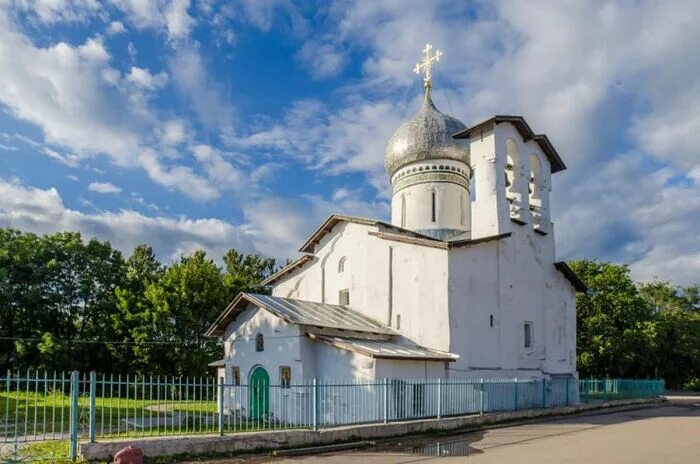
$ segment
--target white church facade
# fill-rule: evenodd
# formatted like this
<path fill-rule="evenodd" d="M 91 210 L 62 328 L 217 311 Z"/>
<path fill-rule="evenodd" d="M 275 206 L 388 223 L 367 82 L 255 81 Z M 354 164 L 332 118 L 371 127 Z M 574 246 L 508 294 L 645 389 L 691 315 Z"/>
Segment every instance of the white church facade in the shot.
<path fill-rule="evenodd" d="M 416 116 L 399 127 L 387 144 L 385 164 L 392 189 L 391 222 L 332 214 L 300 247 L 301 257 L 262 282 L 272 295 L 240 294 L 221 314 L 206 334 L 223 340 L 225 355 L 216 365 L 226 384 L 243 385 L 261 381 L 276 384 L 307 382 L 313 379 L 455 379 L 510 378 L 528 379 L 577 378 L 575 294 L 586 289 L 566 264 L 556 261 L 554 229 L 550 216 L 551 176 L 566 167 L 546 136 L 536 135 L 521 116 L 496 116 L 470 127 L 438 110 L 431 99 L 430 73 L 426 72 L 424 101 Z"/>

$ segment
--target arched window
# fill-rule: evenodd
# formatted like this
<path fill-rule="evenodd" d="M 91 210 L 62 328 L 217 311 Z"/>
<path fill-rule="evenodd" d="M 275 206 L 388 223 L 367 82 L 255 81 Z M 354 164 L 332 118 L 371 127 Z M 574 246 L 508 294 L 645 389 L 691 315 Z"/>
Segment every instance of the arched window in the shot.
<path fill-rule="evenodd" d="M 264 337 L 262 333 L 258 333 L 255 338 L 255 348 L 256 352 L 263 352 L 264 350 Z"/>
<path fill-rule="evenodd" d="M 431 196 L 431 222 L 436 222 L 436 191 L 432 189 Z"/>
<path fill-rule="evenodd" d="M 406 227 L 406 201 L 405 194 L 401 194 L 401 227 Z"/>
<path fill-rule="evenodd" d="M 539 156 L 535 153 L 530 154 L 530 174 L 528 180 L 528 191 L 529 207 L 535 228 L 540 229 L 548 220 L 547 203 L 546 199 L 547 193 L 544 183 L 543 166 Z"/>
<path fill-rule="evenodd" d="M 506 198 L 510 205 L 510 214 L 511 218 L 519 220 L 523 213 L 522 209 L 526 202 L 527 195 L 524 191 L 526 187 L 522 180 L 524 180 L 522 170 L 523 168 L 518 149 L 517 143 L 512 139 L 508 138 L 506 141 L 506 154 L 505 177 Z"/>
<path fill-rule="evenodd" d="M 343 273 L 345 271 L 345 267 L 347 259 L 347 257 L 343 257 L 339 260 L 338 267 L 338 271 L 339 273 Z"/>

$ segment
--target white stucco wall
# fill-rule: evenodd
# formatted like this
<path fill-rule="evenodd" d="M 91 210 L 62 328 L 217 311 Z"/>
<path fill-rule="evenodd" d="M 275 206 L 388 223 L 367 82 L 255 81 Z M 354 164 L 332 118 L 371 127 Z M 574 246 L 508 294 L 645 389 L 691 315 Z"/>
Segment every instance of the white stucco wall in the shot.
<path fill-rule="evenodd" d="M 313 365 L 308 363 L 302 363 L 302 335 L 298 326 L 289 324 L 268 312 L 251 305 L 240 314 L 227 330 L 224 336 L 226 366 L 225 377 L 226 384 L 232 382 L 231 368 L 239 365 L 242 384 L 247 384 L 250 374 L 255 366 L 261 366 L 267 371 L 271 384 L 279 384 L 279 370 L 281 366 L 289 366 L 292 370 L 292 382 L 297 381 L 304 378 L 304 368 L 313 369 Z M 255 349 L 255 338 L 258 333 L 264 334 L 264 351 L 258 353 Z M 306 356 L 312 364 L 314 358 Z"/>

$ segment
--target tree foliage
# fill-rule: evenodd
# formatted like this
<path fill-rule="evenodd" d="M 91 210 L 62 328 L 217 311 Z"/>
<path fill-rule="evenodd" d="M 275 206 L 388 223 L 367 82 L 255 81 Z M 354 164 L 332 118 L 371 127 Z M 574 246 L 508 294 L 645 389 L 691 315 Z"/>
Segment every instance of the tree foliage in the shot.
<path fill-rule="evenodd" d="M 127 260 L 107 242 L 84 241 L 78 233 L 64 233 L 42 236 L 10 229 L 0 229 L 0 369 L 45 368 L 51 370 L 88 370 L 193 375 L 205 375 L 208 371 L 207 364 L 221 356 L 222 346 L 216 341 L 202 335 L 237 292 L 254 290 L 257 283 L 272 273 L 275 266 L 274 260 L 256 255 L 246 255 L 232 249 L 223 258 L 223 269 L 200 250 L 167 266 L 160 263 L 149 245 L 138 245 Z"/>
<path fill-rule="evenodd" d="M 655 282 L 638 285 L 632 281 L 628 266 L 587 260 L 571 262 L 571 267 L 589 288 L 588 294 L 577 295 L 577 357 L 579 373 L 584 377 L 663 377 L 671 387 L 680 387 L 700 374 L 700 309 L 698 305 L 698 287 L 679 288 L 667 282 Z"/>

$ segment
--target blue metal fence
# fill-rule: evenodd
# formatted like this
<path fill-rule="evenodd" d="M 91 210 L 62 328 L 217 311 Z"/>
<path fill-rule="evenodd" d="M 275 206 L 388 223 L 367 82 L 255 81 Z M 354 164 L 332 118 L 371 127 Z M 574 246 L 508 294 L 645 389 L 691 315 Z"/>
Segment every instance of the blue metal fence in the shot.
<path fill-rule="evenodd" d="M 19 449 L 22 443 L 49 440 L 68 440 L 70 458 L 77 457 L 77 441 L 125 437 L 224 433 L 291 428 L 315 429 L 335 426 L 476 414 L 498 411 L 551 407 L 587 402 L 634 398 L 657 397 L 664 394 L 664 380 L 632 380 L 628 379 L 574 380 L 567 378 L 537 379 L 382 379 L 363 381 L 314 380 L 289 384 L 232 385 L 215 378 L 129 375 L 31 372 L 24 374 L 8 372 L 0 381 L 0 428 L 0 459 L 5 448 Z"/>

